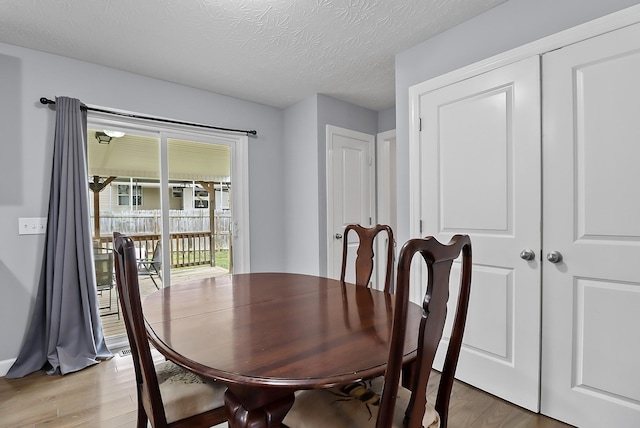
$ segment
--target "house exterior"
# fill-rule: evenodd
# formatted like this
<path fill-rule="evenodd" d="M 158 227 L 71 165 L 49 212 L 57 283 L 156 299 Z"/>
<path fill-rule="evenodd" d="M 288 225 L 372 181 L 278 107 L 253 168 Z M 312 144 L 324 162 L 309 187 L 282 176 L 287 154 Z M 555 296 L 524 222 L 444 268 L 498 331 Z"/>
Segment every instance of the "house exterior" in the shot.
<path fill-rule="evenodd" d="M 0 376 L 6 372 L 17 355 L 25 335 L 36 295 L 44 245 L 44 235 L 19 236 L 17 232 L 17 217 L 46 217 L 53 141 L 54 115 L 37 101 L 40 97 L 71 96 L 91 104 L 202 123 L 257 130 L 259 135 L 249 140 L 249 179 L 251 238 L 251 270 L 256 271 L 284 271 L 317 274 L 326 273 L 326 246 L 325 131 L 327 123 L 370 134 L 397 129 L 398 215 L 397 241 L 402 243 L 409 238 L 409 107 L 408 88 L 415 84 L 524 44 L 638 3 L 634 0 L 510 0 L 493 9 L 396 56 L 396 108 L 378 112 L 345 103 L 325 95 L 317 94 L 286 109 L 270 107 L 67 58 L 0 43 L 0 76 L 2 147 L 0 174 L 4 185 L 0 197 L 0 235 L 5 243 L 0 248 Z M 318 231 L 301 239 L 295 231 Z"/>

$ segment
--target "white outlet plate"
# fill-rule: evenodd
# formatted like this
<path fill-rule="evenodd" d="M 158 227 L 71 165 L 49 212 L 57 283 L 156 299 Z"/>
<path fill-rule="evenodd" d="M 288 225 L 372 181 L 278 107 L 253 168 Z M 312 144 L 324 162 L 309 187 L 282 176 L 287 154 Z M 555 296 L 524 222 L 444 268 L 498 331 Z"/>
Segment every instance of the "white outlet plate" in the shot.
<path fill-rule="evenodd" d="M 46 230 L 47 218 L 19 218 L 19 235 L 32 234 L 45 234 Z"/>

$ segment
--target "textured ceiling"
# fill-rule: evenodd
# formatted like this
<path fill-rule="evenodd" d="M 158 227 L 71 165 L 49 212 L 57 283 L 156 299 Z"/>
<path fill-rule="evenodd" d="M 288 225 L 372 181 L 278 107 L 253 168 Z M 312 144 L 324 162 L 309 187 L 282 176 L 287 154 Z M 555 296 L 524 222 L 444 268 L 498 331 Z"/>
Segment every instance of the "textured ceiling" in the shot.
<path fill-rule="evenodd" d="M 318 92 L 378 111 L 395 105 L 394 55 L 501 3 L 506 0 L 148 0 L 0 0 L 0 41 L 128 71 L 276 107 L 287 107 Z"/>

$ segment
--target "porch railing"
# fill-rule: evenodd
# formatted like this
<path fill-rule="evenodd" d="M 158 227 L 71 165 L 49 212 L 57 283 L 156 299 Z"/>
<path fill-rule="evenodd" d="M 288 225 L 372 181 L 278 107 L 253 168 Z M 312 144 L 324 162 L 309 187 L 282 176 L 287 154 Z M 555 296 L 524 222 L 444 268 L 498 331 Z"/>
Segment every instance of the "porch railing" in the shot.
<path fill-rule="evenodd" d="M 170 242 L 171 268 L 208 265 L 215 266 L 214 246 L 209 232 L 189 232 L 187 233 L 176 233 L 169 236 Z M 160 234 L 141 234 L 139 235 L 129 235 L 134 243 L 138 252 L 139 258 L 151 258 L 156 247 L 161 238 Z M 113 249 L 112 237 L 108 236 L 103 236 L 93 242 L 95 245 L 103 248 Z"/>

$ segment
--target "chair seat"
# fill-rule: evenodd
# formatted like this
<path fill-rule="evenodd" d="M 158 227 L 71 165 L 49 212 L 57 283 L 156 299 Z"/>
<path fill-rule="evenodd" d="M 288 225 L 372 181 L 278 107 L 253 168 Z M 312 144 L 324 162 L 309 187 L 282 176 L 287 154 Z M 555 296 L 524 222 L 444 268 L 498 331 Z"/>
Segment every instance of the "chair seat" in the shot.
<path fill-rule="evenodd" d="M 351 385 L 347 388 L 337 388 L 302 391 L 296 393 L 295 402 L 282 423 L 291 428 L 317 428 L 321 427 L 344 428 L 375 427 L 378 411 L 378 404 L 384 381 L 384 377 L 378 377 L 358 385 Z M 400 386 L 398 391 L 392 428 L 403 428 L 404 413 L 411 395 L 410 391 Z M 422 424 L 426 428 L 439 428 L 440 424 L 439 415 L 431 405 L 427 404 Z"/>
<path fill-rule="evenodd" d="M 156 366 L 156 371 L 162 399 L 164 406 L 167 422 L 169 423 L 213 409 L 224 406 L 224 394 L 227 388 L 222 384 L 203 379 L 197 375 L 169 361 L 165 361 Z"/>

